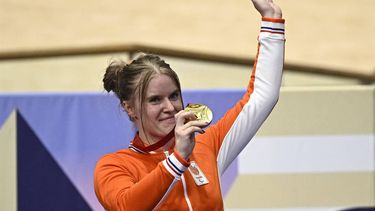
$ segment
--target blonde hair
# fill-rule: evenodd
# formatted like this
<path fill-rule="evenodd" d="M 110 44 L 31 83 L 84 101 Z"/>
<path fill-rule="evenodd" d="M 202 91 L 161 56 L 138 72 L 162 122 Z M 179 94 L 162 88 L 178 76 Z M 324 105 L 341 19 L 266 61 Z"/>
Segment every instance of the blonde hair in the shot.
<path fill-rule="evenodd" d="M 149 83 L 154 76 L 158 74 L 163 74 L 169 76 L 173 80 L 177 87 L 179 91 L 180 96 L 182 96 L 180 83 L 179 79 L 177 75 L 167 63 L 158 56 L 153 54 L 145 54 L 143 53 L 135 59 L 129 63 L 127 63 L 121 60 L 116 60 L 112 61 L 106 69 L 103 80 L 104 85 L 104 89 L 108 92 L 114 92 L 120 101 L 120 103 L 125 101 L 129 101 L 133 106 L 137 98 L 143 111 L 143 102 L 146 97 L 146 92 Z M 182 104 L 182 97 L 181 102 Z"/>

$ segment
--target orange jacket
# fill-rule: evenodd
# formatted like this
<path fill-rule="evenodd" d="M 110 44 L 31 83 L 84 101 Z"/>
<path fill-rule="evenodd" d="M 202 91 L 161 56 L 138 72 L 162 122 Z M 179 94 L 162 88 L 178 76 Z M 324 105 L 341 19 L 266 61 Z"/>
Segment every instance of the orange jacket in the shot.
<path fill-rule="evenodd" d="M 150 153 L 141 148 L 141 141 L 137 135 L 128 149 L 124 149 L 104 156 L 98 161 L 95 171 L 94 179 L 95 191 L 99 200 L 106 210 L 224 210 L 220 186 L 220 176 L 251 139 L 272 110 L 278 99 L 284 59 L 284 20 L 278 19 L 262 18 L 261 31 L 259 37 L 258 52 L 247 90 L 242 99 L 221 118 L 218 122 L 206 129 L 206 133 L 196 135 L 196 144 L 189 161 L 185 161 L 179 154 L 173 151 L 173 146 L 168 152 L 160 153 Z"/>

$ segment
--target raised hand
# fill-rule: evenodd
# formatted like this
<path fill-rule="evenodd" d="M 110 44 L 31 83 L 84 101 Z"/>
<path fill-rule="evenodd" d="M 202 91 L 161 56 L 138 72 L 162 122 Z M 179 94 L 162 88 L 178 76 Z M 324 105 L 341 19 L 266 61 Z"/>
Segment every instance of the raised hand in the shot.
<path fill-rule="evenodd" d="M 279 6 L 275 4 L 274 4 L 272 0 L 252 0 L 253 3 L 258 12 L 260 13 L 262 17 L 278 18 L 282 18 L 282 12 Z"/>

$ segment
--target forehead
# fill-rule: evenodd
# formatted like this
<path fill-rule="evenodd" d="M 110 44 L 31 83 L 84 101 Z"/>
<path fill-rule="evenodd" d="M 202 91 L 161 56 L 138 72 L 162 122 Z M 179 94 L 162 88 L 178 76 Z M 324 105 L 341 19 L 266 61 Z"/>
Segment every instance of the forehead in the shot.
<path fill-rule="evenodd" d="M 164 74 L 157 74 L 151 79 L 148 85 L 147 92 L 146 96 L 155 95 L 170 94 L 170 93 L 175 91 L 179 89 L 178 88 L 174 80 L 170 77 Z"/>

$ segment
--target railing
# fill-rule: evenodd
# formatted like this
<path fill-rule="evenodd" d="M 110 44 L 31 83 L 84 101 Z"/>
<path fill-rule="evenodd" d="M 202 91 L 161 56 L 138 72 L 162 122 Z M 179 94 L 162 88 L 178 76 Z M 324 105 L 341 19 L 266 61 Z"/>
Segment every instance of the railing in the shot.
<path fill-rule="evenodd" d="M 196 60 L 237 65 L 251 65 L 255 62 L 253 58 L 233 56 L 215 54 L 166 48 L 135 44 L 133 45 L 126 45 L 106 46 L 90 47 L 70 48 L 62 49 L 64 48 L 54 49 L 21 51 L 5 52 L 0 52 L 0 61 L 5 60 L 31 59 L 38 58 L 60 57 L 67 56 L 91 55 L 100 54 L 125 52 L 129 54 L 129 58 L 131 58 L 138 52 L 144 52 L 173 57 Z M 353 71 L 344 71 L 336 69 L 293 64 L 289 63 L 285 63 L 283 68 L 289 71 L 293 71 L 310 73 L 314 73 L 326 75 L 331 75 L 344 78 L 352 78 L 360 80 L 364 84 L 370 84 L 375 82 L 375 74 L 366 74 L 359 71 L 351 70 Z"/>

